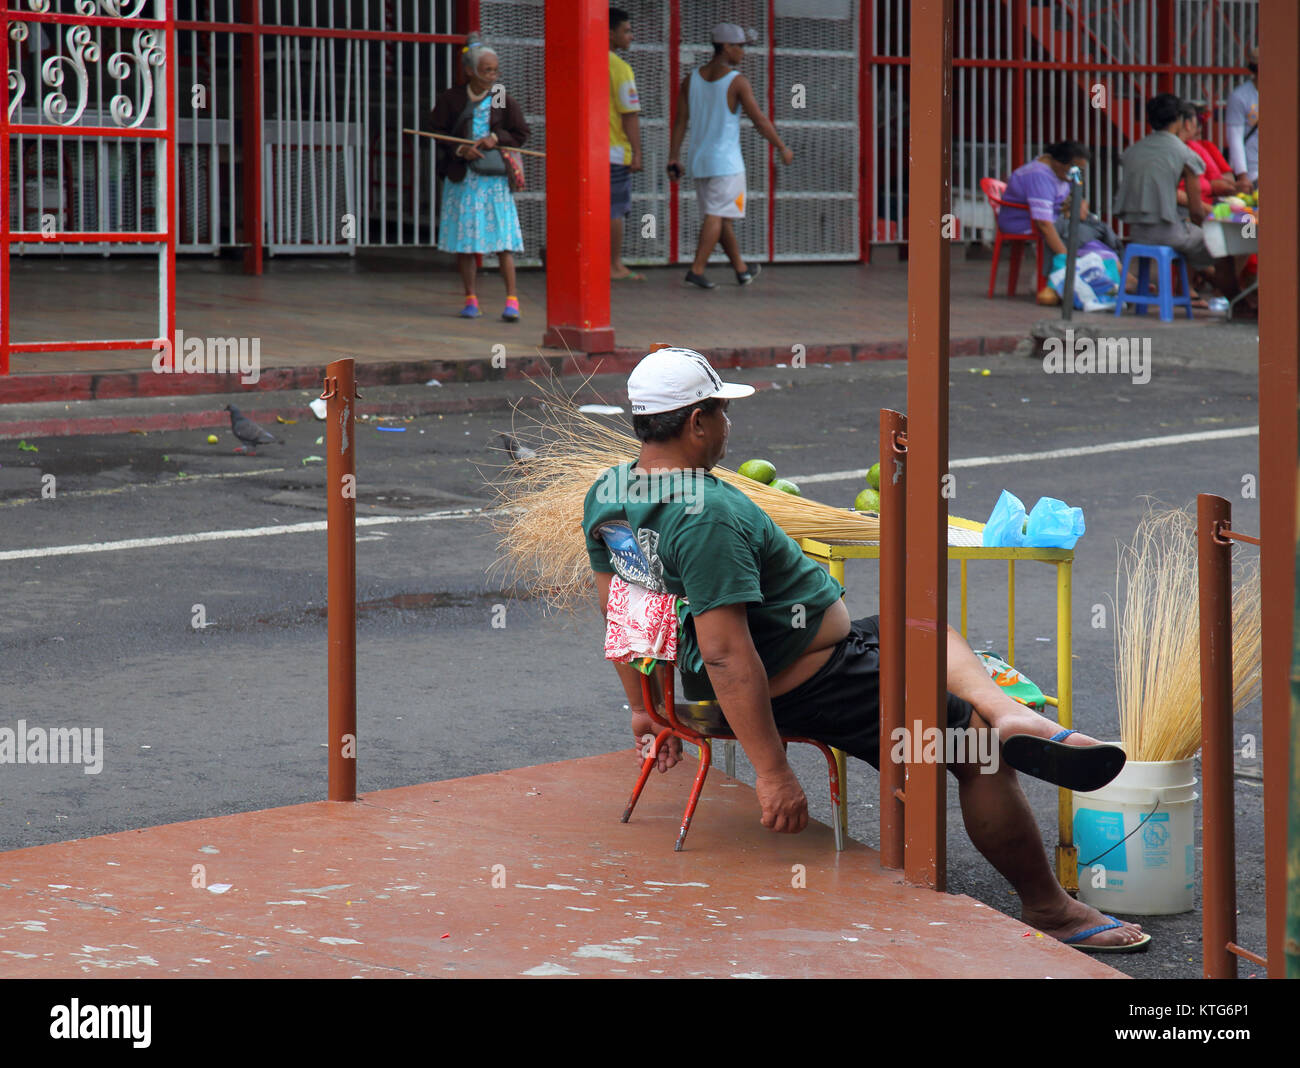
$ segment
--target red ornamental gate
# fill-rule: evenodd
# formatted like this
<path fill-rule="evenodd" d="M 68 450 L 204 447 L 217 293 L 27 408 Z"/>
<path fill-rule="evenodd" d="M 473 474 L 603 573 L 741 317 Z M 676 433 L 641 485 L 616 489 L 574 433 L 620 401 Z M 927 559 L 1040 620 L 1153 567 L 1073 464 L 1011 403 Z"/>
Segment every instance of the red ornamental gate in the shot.
<path fill-rule="evenodd" d="M 175 236 L 172 217 L 174 178 L 175 109 L 168 98 L 168 62 L 174 51 L 172 0 L 9 0 L 1 13 L 0 52 L 6 76 L 0 83 L 0 375 L 8 373 L 11 352 L 83 351 L 153 349 L 174 336 L 175 282 Z M 90 243 L 153 248 L 158 260 L 158 325 L 156 337 L 116 339 L 53 339 L 13 342 L 10 253 L 55 245 L 70 246 Z M 93 168 L 107 194 L 90 212 L 75 195 L 70 177 Z"/>

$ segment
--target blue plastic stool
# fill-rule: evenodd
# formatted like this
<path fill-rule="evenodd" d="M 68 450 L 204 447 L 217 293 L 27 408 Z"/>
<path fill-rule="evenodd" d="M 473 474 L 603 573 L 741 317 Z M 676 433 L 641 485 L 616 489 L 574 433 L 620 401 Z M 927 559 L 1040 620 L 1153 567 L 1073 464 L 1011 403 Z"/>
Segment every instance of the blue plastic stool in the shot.
<path fill-rule="evenodd" d="M 1175 305 L 1185 307 L 1188 319 L 1193 317 L 1186 260 L 1178 251 L 1168 246 L 1131 243 L 1126 246 L 1121 271 L 1121 291 L 1116 300 L 1115 315 L 1120 317 L 1126 304 L 1134 305 L 1138 315 L 1145 315 L 1148 305 L 1158 305 L 1161 321 L 1173 322 Z M 1123 291 L 1123 282 L 1128 276 L 1130 262 L 1133 258 L 1138 260 L 1138 292 L 1130 294 Z M 1152 260 L 1157 264 L 1158 295 L 1154 297 L 1147 294 Z M 1172 268 L 1175 263 L 1181 272 L 1182 296 L 1173 296 Z"/>

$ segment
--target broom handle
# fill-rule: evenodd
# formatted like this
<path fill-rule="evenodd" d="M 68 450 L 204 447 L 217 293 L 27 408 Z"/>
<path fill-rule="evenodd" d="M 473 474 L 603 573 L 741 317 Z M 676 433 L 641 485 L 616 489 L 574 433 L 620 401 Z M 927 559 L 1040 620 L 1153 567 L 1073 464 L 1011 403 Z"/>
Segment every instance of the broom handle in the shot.
<path fill-rule="evenodd" d="M 449 142 L 471 145 L 476 145 L 480 142 L 475 140 L 456 137 L 450 135 L 428 132 L 404 127 L 403 132 Z M 545 158 L 547 153 L 510 146 L 497 145 L 501 149 L 541 158 Z"/>

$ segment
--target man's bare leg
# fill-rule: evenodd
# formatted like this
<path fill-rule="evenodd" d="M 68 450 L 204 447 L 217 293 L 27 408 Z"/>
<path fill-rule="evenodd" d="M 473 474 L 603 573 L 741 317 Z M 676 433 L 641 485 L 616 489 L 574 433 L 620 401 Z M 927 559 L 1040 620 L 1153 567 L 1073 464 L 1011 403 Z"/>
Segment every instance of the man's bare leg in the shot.
<path fill-rule="evenodd" d="M 620 216 L 611 220 L 611 279 L 618 279 L 625 278 L 632 273 L 624 264 L 622 260 L 622 252 L 624 240 L 624 217 Z"/>
<path fill-rule="evenodd" d="M 996 771 L 985 773 L 976 762 L 956 763 L 949 766 L 959 783 L 959 798 L 968 835 L 979 852 L 1011 883 L 1021 900 L 1023 922 L 1061 941 L 1088 929 L 1110 923 L 1099 911 L 1068 896 L 1054 877 L 1033 812 L 1019 784 L 1015 771 L 997 757 Z M 1126 945 L 1142 939 L 1140 925 L 1127 924 L 1088 938 L 1089 945 Z M 989 730 L 989 724 L 976 711 L 970 725 L 977 730 Z M 989 751 L 983 747 L 976 747 L 975 752 Z"/>
<path fill-rule="evenodd" d="M 691 271 L 697 275 L 702 275 L 706 269 L 709 256 L 721 236 L 723 220 L 718 216 L 706 215 L 701 225 L 700 235 L 695 258 Z"/>
<path fill-rule="evenodd" d="M 997 728 L 1001 741 L 1020 733 L 1048 739 L 1061 730 L 1060 726 L 1009 697 L 988 674 L 984 666 L 958 631 L 949 626 L 947 649 L 947 690 L 973 704 L 985 721 Z M 1097 740 L 1081 733 L 1075 733 L 1063 740 L 1066 745 L 1098 745 Z"/>
<path fill-rule="evenodd" d="M 742 256 L 732 220 L 725 217 L 722 221 L 720 240 L 722 246 L 730 261 L 733 268 L 738 274 L 742 274 L 748 269 L 745 261 Z"/>

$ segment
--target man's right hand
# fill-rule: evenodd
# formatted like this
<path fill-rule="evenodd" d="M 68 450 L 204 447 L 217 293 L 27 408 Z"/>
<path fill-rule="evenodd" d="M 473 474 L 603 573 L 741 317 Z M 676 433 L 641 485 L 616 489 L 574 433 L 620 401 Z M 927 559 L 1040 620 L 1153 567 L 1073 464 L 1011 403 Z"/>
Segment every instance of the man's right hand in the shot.
<path fill-rule="evenodd" d="M 792 150 L 788 147 L 783 145 L 780 150 L 780 154 L 783 164 L 787 166 L 793 162 L 794 154 Z"/>
<path fill-rule="evenodd" d="M 806 828 L 808 821 L 807 800 L 798 780 L 793 771 L 787 767 L 785 771 L 771 775 L 757 775 L 756 788 L 762 811 L 761 823 L 766 827 L 780 833 L 799 833 Z"/>
<path fill-rule="evenodd" d="M 679 180 L 683 175 L 683 170 L 679 162 L 675 160 L 670 160 L 667 165 L 666 168 L 670 181 L 675 182 Z"/>

